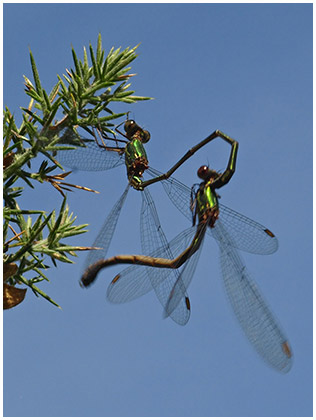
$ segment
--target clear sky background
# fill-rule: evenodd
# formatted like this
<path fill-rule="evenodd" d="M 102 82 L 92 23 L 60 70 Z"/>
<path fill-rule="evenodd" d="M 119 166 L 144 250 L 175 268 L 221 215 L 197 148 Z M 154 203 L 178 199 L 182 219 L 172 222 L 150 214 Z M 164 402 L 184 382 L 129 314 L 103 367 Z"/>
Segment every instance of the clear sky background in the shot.
<path fill-rule="evenodd" d="M 229 184 L 220 192 L 223 203 L 269 227 L 279 238 L 279 250 L 271 256 L 243 255 L 248 268 L 288 337 L 294 354 L 292 371 L 283 375 L 269 368 L 257 355 L 244 336 L 228 303 L 221 280 L 217 244 L 207 237 L 189 293 L 192 306 L 191 320 L 184 328 L 162 318 L 162 309 L 153 292 L 126 305 L 113 305 L 106 301 L 106 287 L 121 267 L 115 267 L 103 272 L 91 289 L 83 290 L 78 285 L 85 256 L 81 254 L 74 265 L 62 265 L 48 272 L 52 283 L 42 285 L 46 292 L 62 306 L 61 311 L 28 291 L 24 303 L 4 313 L 4 415 L 12 416 L 312 416 L 312 4 L 5 4 L 4 9 L 4 102 L 21 122 L 20 106 L 27 106 L 28 100 L 23 90 L 23 74 L 32 78 L 28 47 L 33 51 L 43 85 L 48 91 L 65 69 L 72 67 L 71 44 L 82 58 L 82 46 L 96 45 L 98 33 L 102 34 L 104 48 L 134 46 L 141 42 L 132 71 L 138 74 L 131 82 L 138 95 L 153 96 L 154 100 L 131 106 L 115 105 L 114 111 L 131 111 L 134 119 L 152 133 L 146 148 L 151 166 L 165 172 L 191 147 L 216 129 L 221 130 L 240 142 L 236 173 Z M 78 223 L 90 223 L 90 233 L 68 241 L 80 245 L 91 245 L 107 215 L 127 184 L 125 167 L 120 167 L 107 172 L 71 174 L 71 181 L 101 191 L 98 195 L 77 191 L 69 194 L 70 209 L 78 216 Z M 130 190 L 108 255 L 140 251 L 139 226 L 140 193 Z M 228 161 L 229 146 L 217 139 L 198 153 L 176 172 L 175 177 L 189 186 L 198 181 L 195 170 L 204 163 L 222 171 Z M 159 184 L 151 188 L 165 233 L 169 240 L 188 226 L 188 222 L 172 205 Z M 35 191 L 27 190 L 21 203 L 26 208 L 51 210 L 60 206 L 62 197 L 48 185 L 38 185 Z"/>

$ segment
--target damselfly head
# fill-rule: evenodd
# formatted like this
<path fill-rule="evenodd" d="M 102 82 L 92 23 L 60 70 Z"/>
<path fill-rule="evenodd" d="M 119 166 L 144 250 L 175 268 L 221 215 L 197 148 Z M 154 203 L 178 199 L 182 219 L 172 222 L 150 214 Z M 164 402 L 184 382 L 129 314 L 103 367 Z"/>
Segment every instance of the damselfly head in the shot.
<path fill-rule="evenodd" d="M 204 165 L 200 167 L 197 172 L 198 177 L 204 180 L 208 178 L 209 172 L 210 170 L 208 166 Z"/>
<path fill-rule="evenodd" d="M 148 142 L 150 138 L 150 134 L 147 130 L 143 130 L 134 120 L 127 120 L 124 125 L 124 129 L 128 138 L 129 138 L 138 132 L 140 139 L 142 143 L 146 143 Z"/>
<path fill-rule="evenodd" d="M 124 125 L 124 129 L 127 135 L 128 136 L 129 136 L 133 135 L 136 131 L 140 129 L 140 128 L 134 120 L 126 120 L 125 124 Z"/>
<path fill-rule="evenodd" d="M 205 181 L 213 177 L 214 178 L 218 176 L 218 173 L 214 170 L 209 168 L 208 166 L 204 165 L 200 167 L 197 172 L 198 177 L 204 180 Z"/>

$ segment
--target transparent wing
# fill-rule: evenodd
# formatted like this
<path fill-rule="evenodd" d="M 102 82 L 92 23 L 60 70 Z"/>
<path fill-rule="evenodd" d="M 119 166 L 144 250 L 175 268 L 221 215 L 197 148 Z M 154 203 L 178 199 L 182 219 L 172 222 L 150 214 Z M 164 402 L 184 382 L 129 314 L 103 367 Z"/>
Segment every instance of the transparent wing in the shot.
<path fill-rule="evenodd" d="M 162 284 L 168 279 L 169 275 L 174 283 L 174 269 L 161 268 L 138 266 L 130 266 L 117 275 L 110 284 L 107 291 L 107 296 L 108 300 L 114 303 L 124 303 L 135 299 L 145 294 L 153 289 L 152 278 L 157 291 L 161 283 L 161 288 L 166 287 Z M 168 244 L 168 249 L 164 245 L 150 254 L 154 257 L 168 258 L 169 255 L 177 255 L 187 248 L 187 247 L 195 235 L 196 227 L 192 226 L 179 234 Z M 174 316 L 174 320 L 181 325 L 184 325 L 187 321 L 187 311 L 184 311 L 184 318 Z"/>
<path fill-rule="evenodd" d="M 177 310 L 179 303 L 187 293 L 187 290 L 192 279 L 199 259 L 203 244 L 204 237 L 197 251 L 190 255 L 189 255 L 188 259 L 181 270 L 181 272 L 176 281 L 168 297 L 167 303 L 165 307 L 165 316 L 169 316 Z M 202 234 L 205 236 L 205 230 Z"/>
<path fill-rule="evenodd" d="M 74 150 L 62 150 L 58 151 L 56 159 L 63 165 L 74 170 L 93 171 L 104 171 L 124 164 L 124 154 L 121 154 L 115 151 L 108 150 L 104 147 L 97 144 L 95 140 L 81 138 L 81 142 L 86 147 L 78 147 Z M 66 129 L 60 140 L 59 144 L 68 145 L 78 145 L 78 139 L 70 129 Z"/>
<path fill-rule="evenodd" d="M 161 181 L 162 185 L 171 201 L 180 212 L 187 218 L 192 222 L 192 213 L 190 207 L 191 189 L 174 178 L 170 177 L 168 179 Z M 151 167 L 147 169 L 147 173 L 155 177 L 162 175 L 163 174 L 159 171 Z"/>
<path fill-rule="evenodd" d="M 278 240 L 271 231 L 264 226 L 220 203 L 219 204 L 220 213 L 219 217 L 224 227 L 228 230 L 236 248 L 248 252 L 258 254 L 270 254 L 275 252 L 278 248 Z M 162 181 L 163 186 L 170 199 L 180 212 L 191 221 L 192 215 L 190 208 L 191 189 L 186 186 L 174 178 L 170 178 Z M 162 173 L 151 168 L 147 171 L 154 176 L 158 176 Z M 213 236 L 213 229 L 208 229 L 208 234 Z"/>
<path fill-rule="evenodd" d="M 264 226 L 220 203 L 219 205 L 220 215 L 219 215 L 221 222 L 229 232 L 231 238 L 233 239 L 235 247 L 241 250 L 257 254 L 271 254 L 277 251 L 278 247 L 278 240 L 271 231 Z M 208 231 L 213 235 L 213 228 Z"/>
<path fill-rule="evenodd" d="M 84 267 L 86 269 L 90 265 L 94 263 L 99 260 L 104 259 L 106 255 L 114 233 L 121 210 L 125 201 L 130 186 L 128 185 L 119 199 L 113 207 L 111 211 L 107 217 L 98 235 L 92 246 L 100 248 L 100 249 L 90 251 L 86 259 Z"/>
<path fill-rule="evenodd" d="M 144 255 L 151 255 L 160 244 L 164 249 L 164 258 L 173 259 L 175 256 L 170 248 L 166 237 L 162 229 L 154 202 L 147 188 L 142 192 L 142 204 L 140 221 L 141 231 L 141 237 L 142 251 Z M 146 267 L 146 271 L 152 286 L 160 302 L 165 309 L 169 296 L 174 284 L 179 276 L 179 271 L 176 269 L 163 272 L 160 270 L 153 270 Z M 174 310 L 169 312 L 170 317 L 176 322 L 182 326 L 188 322 L 190 315 L 190 308 L 189 299 L 185 293 L 183 293 L 182 299 L 179 300 L 177 306 Z"/>
<path fill-rule="evenodd" d="M 256 350 L 268 364 L 276 369 L 285 373 L 291 368 L 291 351 L 287 340 L 276 321 L 269 308 L 262 297 L 255 283 L 251 278 L 233 243 L 234 241 L 230 236 L 223 224 L 218 220 L 212 234 L 218 242 L 220 250 L 220 260 L 223 280 L 228 297 L 238 320 L 247 337 Z"/>

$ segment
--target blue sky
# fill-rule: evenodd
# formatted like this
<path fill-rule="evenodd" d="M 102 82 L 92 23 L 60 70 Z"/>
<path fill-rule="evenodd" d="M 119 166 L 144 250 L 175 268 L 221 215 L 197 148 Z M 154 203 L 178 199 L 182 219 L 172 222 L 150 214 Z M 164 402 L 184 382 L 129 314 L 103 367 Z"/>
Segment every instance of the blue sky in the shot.
<path fill-rule="evenodd" d="M 266 225 L 279 237 L 279 250 L 271 256 L 242 255 L 265 298 L 288 336 L 294 353 L 294 363 L 291 371 L 284 376 L 266 366 L 249 345 L 232 313 L 221 282 L 218 250 L 215 242 L 207 237 L 189 293 L 192 306 L 191 320 L 184 328 L 168 320 L 163 320 L 161 307 L 153 293 L 125 305 L 111 305 L 105 298 L 107 286 L 121 267 L 115 267 L 103 272 L 93 287 L 83 291 L 78 284 L 85 256 L 80 254 L 74 265 L 61 265 L 49 272 L 51 282 L 42 286 L 64 309 L 60 310 L 28 292 L 24 304 L 4 313 L 4 416 L 11 416 L 308 416 L 312 416 L 312 4 L 4 4 L 4 102 L 20 121 L 20 107 L 29 104 L 23 90 L 23 74 L 31 78 L 28 47 L 33 52 L 44 87 L 48 90 L 57 81 L 56 76 L 72 66 L 71 44 L 80 56 L 84 45 L 95 44 L 100 31 L 104 48 L 133 46 L 141 42 L 132 71 L 138 74 L 131 83 L 137 94 L 151 96 L 156 99 L 128 107 L 117 105 L 114 110 L 131 111 L 134 119 L 152 133 L 146 148 L 151 166 L 165 172 L 191 147 L 216 129 L 220 129 L 240 142 L 236 173 L 229 184 L 220 193 L 224 204 Z M 73 174 L 71 181 L 100 191 L 99 196 L 78 191 L 68 195 L 70 207 L 78 217 L 78 223 L 90 223 L 90 233 L 72 240 L 72 244 L 91 245 L 107 215 L 127 184 L 125 169 L 120 167 L 107 172 Z M 130 190 L 108 256 L 118 253 L 140 252 L 139 233 L 140 195 Z M 200 165 L 208 163 L 217 169 L 224 169 L 230 150 L 219 141 L 206 146 L 175 173 L 175 177 L 189 186 L 198 181 L 196 171 Z M 170 239 L 188 226 L 188 222 L 172 205 L 159 185 L 151 187 L 165 234 Z M 51 209 L 60 206 L 61 197 L 47 185 L 41 185 L 34 191 L 27 190 L 21 204 L 26 208 Z"/>

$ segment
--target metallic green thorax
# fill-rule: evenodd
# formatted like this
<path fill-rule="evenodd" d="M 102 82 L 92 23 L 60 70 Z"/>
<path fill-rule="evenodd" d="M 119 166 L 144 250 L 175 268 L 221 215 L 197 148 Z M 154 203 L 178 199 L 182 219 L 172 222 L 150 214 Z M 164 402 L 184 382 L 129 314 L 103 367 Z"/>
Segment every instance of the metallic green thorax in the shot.
<path fill-rule="evenodd" d="M 135 136 L 134 135 L 130 142 L 126 144 L 125 151 L 125 161 L 127 169 L 128 169 L 133 166 L 134 161 L 138 158 L 141 157 L 145 157 L 143 158 L 147 159 L 147 155 L 144 147 L 142 142 Z"/>
<path fill-rule="evenodd" d="M 201 216 L 205 213 L 206 213 L 208 209 L 217 208 L 218 206 L 218 199 L 216 194 L 213 188 L 212 187 L 212 183 L 213 183 L 210 179 L 210 181 L 201 184 L 196 196 L 197 204 L 197 211 L 199 216 Z"/>
<path fill-rule="evenodd" d="M 141 182 L 140 178 L 145 170 L 148 168 L 148 161 L 146 152 L 142 142 L 136 134 L 132 136 L 131 140 L 127 144 L 125 148 L 125 162 L 127 170 L 127 174 L 130 181 L 131 181 L 132 186 L 134 182 L 138 183 Z"/>
<path fill-rule="evenodd" d="M 199 222 L 206 221 L 207 218 L 211 216 L 210 226 L 213 227 L 215 222 L 219 215 L 218 194 L 214 191 L 219 188 L 220 188 L 229 182 L 235 171 L 238 147 L 238 143 L 234 141 L 232 145 L 231 153 L 227 167 L 223 174 L 219 174 L 218 176 L 213 176 L 209 179 L 201 183 L 198 190 L 196 194 L 196 208 L 195 212 L 198 216 Z"/>

